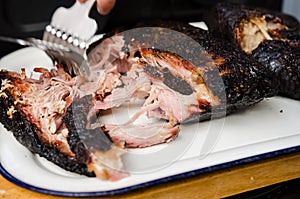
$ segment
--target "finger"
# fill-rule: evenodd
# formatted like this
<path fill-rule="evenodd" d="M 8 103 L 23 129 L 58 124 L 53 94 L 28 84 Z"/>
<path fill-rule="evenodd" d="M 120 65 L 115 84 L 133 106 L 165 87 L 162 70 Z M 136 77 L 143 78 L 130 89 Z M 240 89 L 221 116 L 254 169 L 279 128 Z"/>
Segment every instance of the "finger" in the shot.
<path fill-rule="evenodd" d="M 84 3 L 88 0 L 76 0 L 81 3 Z"/>
<path fill-rule="evenodd" d="M 116 0 L 97 0 L 97 8 L 99 13 L 105 15 L 107 15 L 113 8 L 115 4 Z"/>

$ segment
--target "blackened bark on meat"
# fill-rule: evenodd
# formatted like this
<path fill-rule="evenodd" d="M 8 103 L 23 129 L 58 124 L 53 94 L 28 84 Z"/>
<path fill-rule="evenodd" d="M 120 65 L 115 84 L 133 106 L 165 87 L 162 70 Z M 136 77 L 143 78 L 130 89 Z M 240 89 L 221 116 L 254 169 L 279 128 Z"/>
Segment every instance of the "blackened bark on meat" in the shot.
<path fill-rule="evenodd" d="M 188 24 L 175 22 L 157 22 L 150 25 L 153 26 L 158 26 L 171 29 L 182 33 L 188 36 L 198 43 L 202 48 L 201 54 L 189 53 L 185 54 L 192 63 L 198 67 L 205 69 L 204 78 L 205 82 L 215 95 L 220 97 L 221 102 L 226 104 L 228 113 L 235 111 L 237 109 L 244 108 L 260 101 L 264 98 L 273 96 L 277 94 L 268 75 L 267 70 L 262 67 L 260 63 L 248 56 L 241 50 L 233 45 L 222 39 L 216 38 L 207 31 L 192 26 Z M 177 41 L 173 41 L 173 49 L 177 46 L 182 46 L 182 48 L 189 46 L 188 49 L 193 49 L 194 42 L 184 43 L 189 40 L 185 40 L 181 41 L 179 37 Z M 162 37 L 160 42 L 164 42 L 166 37 Z M 171 45 L 169 41 L 165 41 Z"/>
<path fill-rule="evenodd" d="M 170 52 L 179 55 L 188 61 L 189 61 L 196 65 L 202 65 L 208 60 L 201 60 L 196 54 L 201 52 L 203 49 L 198 43 L 194 41 L 194 37 L 202 37 L 202 32 L 203 34 L 207 33 L 207 31 L 197 28 L 193 27 L 186 23 L 177 22 L 169 21 L 155 21 L 139 23 L 132 27 L 121 28 L 107 34 L 101 39 L 90 45 L 87 51 L 88 58 L 93 55 L 93 49 L 97 47 L 102 41 L 117 34 L 122 35 L 125 43 L 121 51 L 126 54 L 133 53 L 135 57 L 138 57 L 138 51 L 129 52 L 128 46 L 131 46 L 131 50 L 135 46 L 137 50 L 141 48 L 151 48 L 162 51 L 166 52 Z M 149 28 L 144 27 L 153 27 L 153 29 Z M 177 31 L 176 35 L 174 31 Z M 207 36 L 203 36 L 205 38 Z"/>
<path fill-rule="evenodd" d="M 185 95 L 189 95 L 193 93 L 193 91 L 191 87 L 186 81 L 181 78 L 177 77 L 172 74 L 168 68 L 165 68 L 161 71 L 158 67 L 149 65 L 150 64 L 146 64 L 144 67 L 144 71 L 149 75 L 153 77 L 153 78 L 160 79 L 164 82 L 163 83 L 173 90 L 178 92 L 181 94 Z"/>
<path fill-rule="evenodd" d="M 93 111 L 92 105 L 93 99 L 92 95 L 88 95 L 74 101 L 71 106 L 68 107 L 66 115 L 62 118 L 64 123 L 67 127 L 69 131 L 68 138 L 71 150 L 75 153 L 77 158 L 86 163 L 89 159 L 89 152 L 95 152 L 96 150 L 105 151 L 109 150 L 112 144 L 111 140 L 105 134 L 100 127 L 94 129 L 90 129 L 87 127 L 89 118 L 89 114 L 92 109 Z M 91 115 L 95 117 L 97 115 Z"/>
<path fill-rule="evenodd" d="M 265 41 L 260 44 L 252 53 L 253 57 L 263 64 L 265 68 L 269 71 L 269 73 L 273 78 L 273 84 L 279 89 L 279 94 L 295 99 L 300 99 L 300 48 L 294 48 L 290 46 L 286 43 L 282 41 L 272 40 L 274 41 Z"/>
<path fill-rule="evenodd" d="M 211 42 L 203 41 L 206 49 L 212 56 L 212 60 L 220 60 L 221 63 L 217 65 L 219 73 L 222 78 L 223 82 L 218 82 L 222 85 L 215 84 L 216 79 L 215 70 L 212 70 L 208 67 L 204 78 L 209 87 L 217 93 L 223 90 L 217 87 L 225 86 L 227 104 L 228 106 L 245 107 L 248 105 L 256 103 L 260 101 L 266 97 L 271 97 L 277 94 L 275 88 L 274 88 L 266 70 L 256 61 L 242 52 L 242 51 L 223 41 L 215 39 L 210 39 Z"/>
<path fill-rule="evenodd" d="M 184 95 L 189 95 L 193 93 L 193 91 L 191 87 L 186 81 L 181 78 L 177 77 L 173 75 L 172 74 L 169 70 L 170 69 L 165 68 L 163 72 L 164 75 L 163 76 L 164 78 L 163 83 L 173 90 L 178 92 Z"/>
<path fill-rule="evenodd" d="M 278 38 L 275 37 L 273 40 L 265 40 L 260 43 L 256 49 L 254 49 L 250 55 L 262 65 L 262 69 L 271 80 L 275 90 L 278 90 L 278 94 L 295 99 L 300 99 L 300 77 L 299 75 L 300 71 L 299 67 L 300 63 L 300 23 L 294 18 L 288 15 L 278 12 L 259 8 L 255 8 L 247 6 L 222 3 L 215 7 L 213 16 L 210 21 L 211 27 L 214 34 L 229 40 L 230 41 L 240 47 L 240 42 L 237 37 L 237 31 L 239 24 L 244 20 L 248 22 L 250 18 L 259 17 L 263 17 L 267 20 L 274 19 L 279 23 L 287 27 L 280 30 L 276 30 L 278 33 Z"/>
<path fill-rule="evenodd" d="M 237 30 L 240 23 L 244 20 L 249 21 L 250 18 L 261 17 L 265 16 L 266 20 L 274 19 L 279 20 L 281 24 L 287 27 L 289 29 L 284 29 L 279 31 L 280 37 L 287 41 L 290 45 L 299 47 L 300 43 L 300 26 L 298 21 L 293 17 L 282 13 L 277 11 L 269 10 L 261 8 L 248 6 L 244 5 L 240 5 L 229 3 L 218 3 L 214 8 L 207 20 L 210 31 L 218 37 L 224 38 L 228 39 L 233 42 L 236 43 Z"/>
<path fill-rule="evenodd" d="M 205 74 L 198 74 L 203 76 L 206 84 L 219 99 L 222 104 L 218 107 L 205 107 L 206 112 L 199 116 L 193 116 L 193 118 L 199 119 L 208 119 L 212 114 L 212 109 L 215 112 L 223 112 L 225 106 L 227 115 L 239 109 L 244 108 L 257 103 L 266 97 L 270 97 L 276 95 L 277 91 L 272 85 L 272 81 L 268 75 L 267 70 L 262 67 L 260 63 L 248 56 L 240 49 L 225 40 L 216 38 L 207 31 L 197 28 L 185 23 L 166 21 L 156 21 L 149 23 L 141 23 L 132 28 L 153 27 L 159 27 L 160 31 L 148 29 L 143 29 L 143 34 L 137 31 L 125 32 L 121 33 L 124 37 L 125 45 L 136 45 L 138 47 L 150 47 L 143 45 L 149 43 L 152 49 L 158 49 L 164 52 L 170 52 L 177 55 L 190 62 L 197 67 L 202 68 Z M 176 31 L 183 34 L 174 34 L 174 32 L 168 30 Z"/>
<path fill-rule="evenodd" d="M 79 164 L 78 160 L 66 155 L 60 153 L 58 149 L 54 146 L 50 146 L 44 143 L 39 139 L 38 134 L 39 130 L 37 126 L 28 120 L 27 116 L 23 112 L 18 106 L 14 104 L 15 100 L 9 91 L 4 91 L 7 97 L 0 97 L 0 121 L 8 131 L 11 131 L 16 139 L 30 151 L 43 157 L 61 167 L 68 171 L 74 172 L 88 176 L 94 176 L 94 173 L 88 172 L 86 164 L 80 163 Z M 4 80 L 7 79 L 11 80 L 13 83 L 14 79 L 6 72 L 1 71 L 0 74 L 0 86 Z M 13 114 L 12 118 L 7 114 L 8 110 L 13 106 L 15 111 Z"/>
<path fill-rule="evenodd" d="M 152 66 L 148 64 L 145 64 L 144 67 L 144 71 L 151 76 L 155 78 L 162 79 L 163 77 L 163 75 L 162 70 L 161 72 L 157 66 Z"/>

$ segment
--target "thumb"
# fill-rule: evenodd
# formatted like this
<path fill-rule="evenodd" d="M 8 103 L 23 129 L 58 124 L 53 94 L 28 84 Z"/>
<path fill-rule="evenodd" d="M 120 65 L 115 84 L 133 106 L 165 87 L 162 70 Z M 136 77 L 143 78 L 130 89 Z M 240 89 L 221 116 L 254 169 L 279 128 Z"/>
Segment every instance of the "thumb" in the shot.
<path fill-rule="evenodd" d="M 97 8 L 99 13 L 103 15 L 105 15 L 109 14 L 109 13 L 113 8 L 116 2 L 116 0 L 96 0 L 97 2 Z"/>

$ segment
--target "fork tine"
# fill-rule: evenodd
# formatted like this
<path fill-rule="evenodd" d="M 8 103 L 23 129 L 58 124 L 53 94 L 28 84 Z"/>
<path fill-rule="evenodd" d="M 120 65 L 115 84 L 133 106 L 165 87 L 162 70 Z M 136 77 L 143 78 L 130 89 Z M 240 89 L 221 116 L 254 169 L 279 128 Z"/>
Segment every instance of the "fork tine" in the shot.
<path fill-rule="evenodd" d="M 79 75 L 85 77 L 89 77 L 90 75 L 90 70 L 88 65 L 85 59 L 79 54 L 73 51 L 64 51 L 48 49 L 44 51 L 46 52 L 46 54 L 51 58 L 55 65 L 57 64 L 61 64 L 66 71 L 73 77 Z"/>
<path fill-rule="evenodd" d="M 77 47 L 79 46 L 74 46 L 73 44 L 62 38 L 60 38 L 55 35 L 53 35 L 49 32 L 46 32 L 45 30 L 43 38 L 44 41 L 48 41 L 52 43 L 56 43 L 61 45 L 64 46 L 65 46 L 71 50 L 76 52 L 82 55 L 83 55 L 85 51 L 85 47 L 83 48 Z"/>

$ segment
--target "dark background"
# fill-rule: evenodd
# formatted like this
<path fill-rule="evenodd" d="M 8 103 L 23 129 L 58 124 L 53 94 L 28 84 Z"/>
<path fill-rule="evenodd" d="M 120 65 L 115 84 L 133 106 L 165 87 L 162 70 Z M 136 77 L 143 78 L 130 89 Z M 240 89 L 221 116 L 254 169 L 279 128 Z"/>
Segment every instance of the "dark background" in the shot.
<path fill-rule="evenodd" d="M 141 20 L 158 19 L 168 19 L 186 21 L 188 22 L 201 21 L 206 14 L 213 5 L 222 0 L 117 0 L 117 4 L 111 13 L 106 16 L 99 15 L 94 5 L 90 14 L 92 18 L 96 19 L 98 24 L 99 29 L 98 32 L 106 32 L 113 28 L 130 24 Z M 51 17 L 56 8 L 60 6 L 70 7 L 76 0 L 28 0 L 24 1 L 16 0 L 0 0 L 0 35 L 22 38 L 33 37 L 42 38 L 43 32 L 46 25 L 50 23 Z M 255 5 L 272 9 L 281 10 L 282 0 L 229 0 L 232 2 Z M 0 57 L 1 57 L 21 47 L 17 45 L 5 43 L 0 41 Z"/>
<path fill-rule="evenodd" d="M 117 4 L 111 13 L 105 17 L 98 14 L 95 5 L 92 9 L 90 16 L 97 20 L 99 29 L 98 33 L 106 32 L 116 27 L 125 26 L 142 20 L 157 19 L 169 19 L 189 22 L 202 21 L 204 17 L 212 6 L 217 3 L 223 0 L 117 0 Z M 46 25 L 50 23 L 51 17 L 56 8 L 60 6 L 70 7 L 76 0 L 28 0 L 24 1 L 16 0 L 0 0 L 0 35 L 13 37 L 24 38 L 33 37 L 42 38 L 43 32 Z M 294 181 L 285 182 L 249 192 L 228 198 L 229 199 L 263 199 L 267 198 L 274 199 L 292 199 L 300 198 L 300 180 L 292 180 Z M 282 0 L 229 0 L 232 2 L 263 7 L 270 9 L 278 10 L 282 10 Z M 5 55 L 22 47 L 15 44 L 0 42 L 0 58 Z"/>

